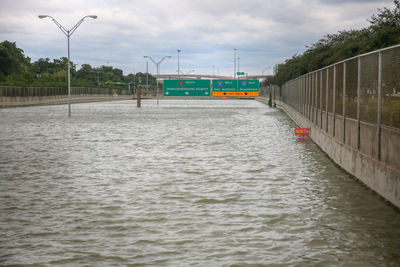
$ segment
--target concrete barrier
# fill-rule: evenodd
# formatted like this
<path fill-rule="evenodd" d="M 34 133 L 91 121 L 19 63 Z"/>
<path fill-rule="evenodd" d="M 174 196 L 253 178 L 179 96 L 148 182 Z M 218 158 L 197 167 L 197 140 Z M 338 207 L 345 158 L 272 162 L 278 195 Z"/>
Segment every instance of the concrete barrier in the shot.
<path fill-rule="evenodd" d="M 0 97 L 0 108 L 7 108 L 29 106 L 49 105 L 53 105 L 68 104 L 68 96 L 62 95 L 64 96 L 41 96 L 13 97 Z M 83 96 L 76 95 L 71 96 L 71 103 L 86 103 L 90 102 L 113 101 L 133 99 L 132 95 L 120 95 L 116 96 L 102 95 L 81 95 Z"/>
<path fill-rule="evenodd" d="M 335 118 L 336 122 L 335 137 L 331 131 L 326 132 L 325 122 L 320 129 L 320 116 L 317 125 L 302 114 L 290 106 L 276 99 L 277 107 L 281 109 L 300 127 L 311 128 L 311 133 L 310 138 L 338 165 L 377 193 L 385 199 L 400 209 L 400 158 L 398 157 L 400 149 L 400 130 L 396 128 L 382 127 L 382 135 L 381 160 L 378 160 L 376 146 L 377 130 L 375 125 L 362 122 L 360 126 L 360 149 L 358 149 L 357 138 L 357 120 L 346 118 L 346 132 L 345 143 L 343 143 L 343 117 L 339 116 Z M 259 99 L 261 102 L 266 103 L 267 99 Z"/>

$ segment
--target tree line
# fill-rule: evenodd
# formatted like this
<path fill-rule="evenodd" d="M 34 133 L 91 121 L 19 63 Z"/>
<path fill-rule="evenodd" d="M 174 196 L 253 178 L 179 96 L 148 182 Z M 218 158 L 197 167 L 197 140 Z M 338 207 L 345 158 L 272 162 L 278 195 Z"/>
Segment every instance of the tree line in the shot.
<path fill-rule="evenodd" d="M 67 87 L 67 73 L 68 59 L 65 57 L 58 59 L 41 58 L 32 63 L 30 58 L 26 56 L 21 48 L 18 48 L 15 42 L 6 41 L 0 42 L 0 85 L 7 86 L 30 86 L 53 87 Z M 92 67 L 90 64 L 82 64 L 80 69 L 78 70 L 71 60 L 70 64 L 71 80 L 71 86 L 76 87 L 92 87 L 115 88 L 127 88 L 129 83 L 131 83 L 131 89 L 136 84 L 146 85 L 147 81 L 147 77 L 146 73 L 139 72 L 134 74 L 123 75 L 123 70 L 109 66 Z M 150 87 L 155 87 L 156 83 L 156 79 L 150 74 L 148 74 L 148 82 Z"/>
<path fill-rule="evenodd" d="M 395 8 L 391 9 L 388 8 L 378 9 L 378 14 L 372 16 L 368 21 L 370 23 L 369 27 L 358 30 L 348 30 L 340 31 L 335 34 L 328 34 L 315 43 L 307 47 L 307 50 L 302 54 L 293 56 L 277 66 L 277 72 L 273 79 L 274 84 L 281 86 L 286 82 L 290 80 L 308 73 L 330 65 L 348 58 L 379 49 L 399 44 L 400 42 L 400 0 L 394 0 Z"/>

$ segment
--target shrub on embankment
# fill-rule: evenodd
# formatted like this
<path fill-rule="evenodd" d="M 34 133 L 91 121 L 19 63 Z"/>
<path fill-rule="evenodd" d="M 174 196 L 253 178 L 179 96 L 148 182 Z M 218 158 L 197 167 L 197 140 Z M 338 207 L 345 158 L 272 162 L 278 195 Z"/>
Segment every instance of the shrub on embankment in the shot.
<path fill-rule="evenodd" d="M 308 48 L 302 55 L 295 55 L 288 59 L 283 63 L 278 65 L 278 71 L 273 80 L 274 84 L 281 86 L 286 82 L 295 78 L 330 65 L 348 58 L 382 48 L 392 46 L 400 43 L 400 0 L 394 0 L 395 8 L 391 9 L 388 8 L 378 9 L 378 14 L 373 16 L 369 19 L 370 27 L 357 30 L 347 30 L 341 31 L 335 34 L 328 34 L 317 42 L 307 47 Z"/>

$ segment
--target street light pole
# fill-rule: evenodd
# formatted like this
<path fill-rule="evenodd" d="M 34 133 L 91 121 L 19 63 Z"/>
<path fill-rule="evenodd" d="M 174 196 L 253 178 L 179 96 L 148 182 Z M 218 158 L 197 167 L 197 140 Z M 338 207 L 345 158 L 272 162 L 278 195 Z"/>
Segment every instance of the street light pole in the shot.
<path fill-rule="evenodd" d="M 264 75 L 264 72 L 268 69 L 272 67 L 269 67 L 271 66 L 267 67 L 262 71 L 262 75 Z"/>
<path fill-rule="evenodd" d="M 135 69 L 133 72 L 133 92 L 135 95 L 136 89 L 136 78 Z"/>
<path fill-rule="evenodd" d="M 236 53 L 237 49 L 235 47 L 234 49 L 234 79 L 236 79 Z"/>
<path fill-rule="evenodd" d="M 147 94 L 149 90 L 148 87 L 149 87 L 148 82 L 148 61 L 146 61 L 146 90 Z"/>
<path fill-rule="evenodd" d="M 90 18 L 97 19 L 97 15 L 88 15 L 84 17 L 69 30 L 65 29 L 60 23 L 51 16 L 47 15 L 41 15 L 37 16 L 41 19 L 46 18 L 51 18 L 53 21 L 67 37 L 68 47 L 68 74 L 68 111 L 69 117 L 71 117 L 71 97 L 70 78 L 70 37 L 76 30 L 84 20 L 84 19 L 88 17 Z"/>
<path fill-rule="evenodd" d="M 180 68 L 179 61 L 179 57 L 181 50 L 179 50 L 181 49 L 177 50 L 178 54 L 178 78 L 179 80 Z"/>
<path fill-rule="evenodd" d="M 149 58 L 156 66 L 157 72 L 157 76 L 156 81 L 157 87 L 156 92 L 157 104 L 158 106 L 158 80 L 160 72 L 160 64 L 167 58 L 171 58 L 171 56 L 164 56 L 161 60 L 157 62 L 149 56 L 144 56 L 144 58 Z"/>
<path fill-rule="evenodd" d="M 67 73 L 68 79 L 67 77 L 68 89 L 68 116 L 71 117 L 71 96 L 70 79 L 70 35 L 71 37 L 69 29 L 67 32 L 68 46 L 68 65 L 67 69 L 68 69 Z"/>

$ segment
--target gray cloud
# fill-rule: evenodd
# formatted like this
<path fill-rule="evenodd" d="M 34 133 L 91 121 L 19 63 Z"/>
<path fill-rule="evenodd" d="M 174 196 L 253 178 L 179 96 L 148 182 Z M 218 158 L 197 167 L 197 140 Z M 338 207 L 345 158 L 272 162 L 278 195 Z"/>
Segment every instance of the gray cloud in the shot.
<path fill-rule="evenodd" d="M 284 0 L 280 1 L 252 0 L 194 0 L 180 1 L 174 0 L 124 1 L 120 0 L 106 1 L 90 0 L 86 1 L 30 0 L 2 0 L 0 14 L 0 39 L 14 41 L 34 60 L 41 57 L 58 58 L 66 55 L 66 38 L 51 20 L 39 20 L 37 14 L 50 14 L 66 27 L 71 27 L 83 16 L 89 14 L 99 15 L 97 20 L 87 19 L 71 37 L 71 59 L 78 64 L 88 63 L 97 66 L 109 64 L 128 72 L 145 70 L 144 54 L 159 59 L 166 55 L 174 56 L 162 64 L 161 73 L 176 72 L 177 49 L 181 49 L 181 68 L 185 71 L 195 69 L 197 73 L 212 73 L 214 64 L 221 74 L 231 74 L 233 70 L 233 48 L 238 48 L 242 70 L 251 73 L 259 73 L 267 66 L 271 66 L 305 50 L 305 46 L 316 41 L 324 35 L 346 29 L 360 28 L 368 25 L 367 19 L 379 8 L 393 6 L 393 1 L 326 1 Z M 154 74 L 155 68 L 150 64 L 150 69 Z"/>

